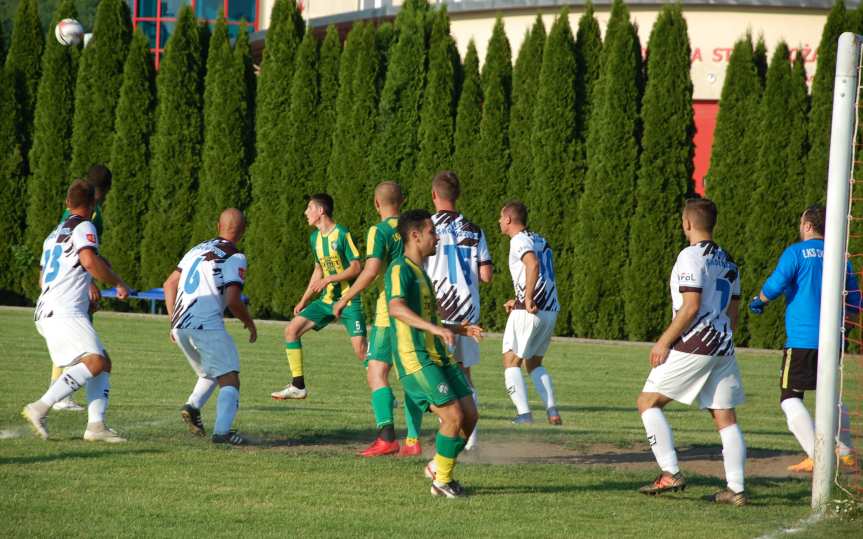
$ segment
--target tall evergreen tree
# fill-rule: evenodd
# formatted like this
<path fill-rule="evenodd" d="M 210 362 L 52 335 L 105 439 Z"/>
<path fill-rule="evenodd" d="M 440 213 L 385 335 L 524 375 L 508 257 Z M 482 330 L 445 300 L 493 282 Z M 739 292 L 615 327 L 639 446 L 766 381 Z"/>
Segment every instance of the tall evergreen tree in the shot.
<path fill-rule="evenodd" d="M 28 159 L 33 173 L 28 186 L 28 198 L 26 240 L 29 253 L 33 258 L 25 279 L 25 290 L 34 298 L 38 293 L 38 264 L 43 239 L 56 226 L 63 211 L 66 190 L 69 184 L 68 169 L 71 157 L 71 124 L 73 116 L 75 82 L 80 52 L 79 46 L 62 46 L 57 40 L 48 40 L 42 59 L 42 76 L 39 82 L 34 120 L 33 145 Z M 76 12 L 73 0 L 63 0 L 55 12 L 52 21 L 52 27 L 63 18 L 75 18 Z"/>
<path fill-rule="evenodd" d="M 147 38 L 139 29 L 133 34 L 123 72 L 123 79 L 116 111 L 115 132 L 110 162 L 114 180 L 111 195 L 107 200 L 104 210 L 105 227 L 112 232 L 105 237 L 103 250 L 115 270 L 133 287 L 143 286 L 140 269 L 141 254 L 139 248 L 143 239 L 143 230 L 149 202 L 149 181 L 150 141 L 154 125 L 155 99 L 155 72 Z"/>
<path fill-rule="evenodd" d="M 749 244 L 745 256 L 745 263 L 741 268 L 741 274 L 749 277 L 744 282 L 744 297 L 751 297 L 760 290 L 761 285 L 775 265 L 781 253 L 797 237 L 797 223 L 805 205 L 800 187 L 805 174 L 807 102 L 805 74 L 801 57 L 793 68 L 789 60 L 789 49 L 782 41 L 775 49 L 768 69 L 765 90 L 761 105 L 760 122 L 761 143 L 756 170 L 756 186 L 752 195 L 754 211 L 750 211 L 746 236 Z M 784 302 L 780 300 L 762 315 L 748 317 L 748 328 L 751 336 L 750 345 L 758 347 L 780 347 L 784 339 Z"/>
<path fill-rule="evenodd" d="M 833 92 L 837 46 L 839 36 L 842 32 L 853 29 L 845 8 L 844 0 L 837 0 L 830 12 L 825 23 L 818 48 L 818 63 L 812 86 L 812 99 L 808 127 L 808 139 L 810 146 L 807 162 L 807 169 L 805 181 L 805 198 L 811 203 L 825 203 L 833 97 Z"/>
<path fill-rule="evenodd" d="M 336 105 L 340 87 L 339 74 L 340 68 L 341 44 L 338 32 L 334 26 L 328 26 L 324 41 L 320 45 L 318 76 L 319 97 L 316 114 L 316 138 L 314 148 L 311 155 L 314 164 L 310 184 L 311 189 L 315 191 L 323 191 L 327 185 L 327 172 L 332 149 L 333 135 L 337 119 Z"/>
<path fill-rule="evenodd" d="M 420 148 L 417 171 L 411 191 L 416 194 L 412 207 L 431 207 L 431 201 L 429 195 L 432 176 L 438 171 L 452 168 L 453 160 L 455 110 L 457 105 L 456 94 L 457 65 L 454 65 L 452 51 L 456 44 L 450 34 L 448 13 L 445 6 L 433 14 L 433 25 L 430 39 L 428 77 L 423 99 L 419 129 Z"/>
<path fill-rule="evenodd" d="M 255 159 L 256 152 L 255 145 L 255 103 L 257 79 L 254 66 L 250 42 L 248 24 L 242 23 L 234 45 L 234 56 L 238 71 L 241 75 L 244 82 L 243 91 L 244 124 L 242 142 L 244 146 L 244 160 L 243 167 L 246 172 L 246 183 L 238 206 L 244 210 L 251 204 L 251 184 L 249 176 L 249 170 Z"/>
<path fill-rule="evenodd" d="M 626 333 L 631 340 L 651 340 L 659 336 L 669 319 L 668 312 L 667 272 L 685 241 L 680 225 L 680 216 L 687 193 L 692 192 L 694 118 L 692 104 L 693 85 L 690 76 L 690 47 L 686 23 L 679 4 L 667 4 L 662 9 L 652 30 L 648 44 L 647 79 L 642 105 L 643 135 L 636 191 L 636 210 L 631 226 L 629 241 L 629 258 L 623 280 L 624 286 Z"/>
<path fill-rule="evenodd" d="M 253 311 L 258 316 L 286 312 L 286 298 L 276 298 L 272 291 L 282 277 L 276 269 L 286 255 L 280 249 L 280 233 L 284 224 L 282 202 L 283 190 L 287 182 L 284 172 L 285 161 L 284 146 L 288 132 L 287 118 L 290 107 L 290 88 L 293 77 L 296 50 L 303 35 L 305 26 L 294 0 L 277 0 L 273 8 L 270 25 L 266 37 L 260 76 L 257 87 L 256 114 L 256 158 L 251 170 L 252 202 L 249 212 L 249 225 L 245 243 L 249 259 L 254 261 L 254 266 L 248 277 L 245 289 Z"/>
<path fill-rule="evenodd" d="M 141 250 L 142 280 L 146 286 L 158 286 L 177 263 L 189 245 L 191 233 L 188 224 L 193 221 L 197 188 L 201 169 L 201 156 L 203 137 L 203 85 L 199 29 L 192 8 L 187 6 L 181 9 L 176 27 L 168 42 L 160 64 L 157 80 L 158 102 L 154 137 L 152 141 L 151 182 L 149 208 Z"/>
<path fill-rule="evenodd" d="M 576 87 L 576 93 L 579 105 L 576 110 L 576 123 L 577 141 L 574 153 L 576 177 L 583 180 L 587 167 L 587 154 L 586 141 L 591 110 L 593 102 L 593 89 L 600 74 L 602 49 L 602 43 L 599 24 L 595 16 L 593 4 L 588 0 L 585 11 L 579 20 L 575 46 L 575 55 L 577 68 Z M 571 211 L 577 214 L 577 207 L 573 207 Z"/>
<path fill-rule="evenodd" d="M 635 185 L 641 127 L 639 107 L 643 82 L 641 49 L 635 27 L 629 20 L 629 11 L 621 0 L 614 0 L 603 49 L 601 74 L 594 88 L 588 138 L 588 169 L 576 227 L 574 267 L 574 291 L 573 323 L 576 334 L 615 339 L 624 337 L 624 318 L 623 297 L 618 274 L 607 268 L 625 268 L 630 218 L 633 212 Z"/>
<path fill-rule="evenodd" d="M 753 55 L 753 61 L 754 61 L 763 92 L 765 86 L 768 66 L 767 57 L 767 47 L 763 35 L 760 35 L 756 44 Z"/>
<path fill-rule="evenodd" d="M 4 217 L 0 222 L 0 300 L 7 300 L 3 291 L 12 292 L 20 292 L 18 271 L 14 262 L 13 249 L 21 244 L 24 232 L 26 204 L 20 203 L 26 197 L 26 177 L 20 132 L 16 123 L 16 112 L 17 104 L 11 79 L 6 70 L 0 68 L 0 212 Z"/>
<path fill-rule="evenodd" d="M 477 51 L 472 39 L 468 45 L 463 68 L 464 78 L 457 109 L 455 133 L 454 138 L 454 167 L 463 185 L 468 186 L 475 185 L 480 181 L 481 163 L 479 156 L 480 125 L 482 116 L 483 92 L 479 68 L 479 61 Z M 483 197 L 481 192 L 477 195 Z"/>
<path fill-rule="evenodd" d="M 11 86 L 16 104 L 16 124 L 19 130 L 18 134 L 25 163 L 25 170 L 29 172 L 32 168 L 27 164 L 33 140 L 34 120 L 39 82 L 42 71 L 42 59 L 45 41 L 39 18 L 38 0 L 20 0 L 16 14 L 11 40 L 5 63 L 6 75 Z"/>
<path fill-rule="evenodd" d="M 365 22 L 359 21 L 354 23 L 345 40 L 343 51 L 341 55 L 338 75 L 339 81 L 339 87 L 335 105 L 335 124 L 333 129 L 330 155 L 327 170 L 327 191 L 343 193 L 354 179 L 353 166 L 354 164 L 347 150 L 353 137 L 351 130 L 351 114 L 354 102 L 353 87 L 354 72 L 356 67 L 361 38 L 365 29 Z"/>
<path fill-rule="evenodd" d="M 124 66 L 132 33 L 132 25 L 128 2 L 124 0 L 101 0 L 97 10 L 92 37 L 82 55 L 77 81 L 72 141 L 73 150 L 70 175 L 74 177 L 83 176 L 91 165 L 110 162 L 116 107 L 122 82 Z"/>
<path fill-rule="evenodd" d="M 539 81 L 546 38 L 546 31 L 541 16 L 537 15 L 534 24 L 526 33 L 513 70 L 512 99 L 509 132 L 511 162 L 507 192 L 513 197 L 524 199 L 529 192 L 534 167 L 531 140 L 533 124 L 533 113 Z"/>
<path fill-rule="evenodd" d="M 220 212 L 227 207 L 245 207 L 248 195 L 248 177 L 245 136 L 244 130 L 247 126 L 247 109 L 246 84 L 243 64 L 237 61 L 231 48 L 225 18 L 221 13 L 210 40 L 204 91 L 204 139 L 201 169 L 191 244 L 206 240 L 213 236 Z"/>
<path fill-rule="evenodd" d="M 426 14 L 429 6 L 426 0 L 406 0 L 396 20 L 397 37 L 389 53 L 385 83 L 380 98 L 377 133 L 372 148 L 372 173 L 375 178 L 398 181 L 405 189 L 413 184 L 419 148 L 418 129 L 420 120 L 419 116 L 426 73 L 426 47 L 427 37 Z M 413 200 L 413 194 L 407 192 L 408 199 Z"/>

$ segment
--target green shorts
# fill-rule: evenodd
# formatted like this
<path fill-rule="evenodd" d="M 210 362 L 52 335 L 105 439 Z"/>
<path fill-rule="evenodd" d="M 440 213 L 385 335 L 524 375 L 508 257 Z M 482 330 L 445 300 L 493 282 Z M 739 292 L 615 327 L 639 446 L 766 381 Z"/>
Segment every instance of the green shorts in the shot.
<path fill-rule="evenodd" d="M 306 306 L 298 315 L 313 322 L 315 331 L 319 331 L 336 319 L 333 315 L 333 304 L 324 303 L 322 300 L 318 299 Z M 366 326 L 361 304 L 351 301 L 342 312 L 340 319 L 342 323 L 351 337 L 366 336 Z"/>
<path fill-rule="evenodd" d="M 364 366 L 368 367 L 368 361 L 373 360 L 380 361 L 392 366 L 393 362 L 392 355 L 391 327 L 382 327 L 373 325 L 369 336 L 367 353 Z"/>
<path fill-rule="evenodd" d="M 417 372 L 400 378 L 406 397 L 410 399 L 423 411 L 428 411 L 431 405 L 441 406 L 451 401 L 471 396 L 472 391 L 460 367 L 455 362 L 443 367 L 432 365 L 426 366 Z"/>

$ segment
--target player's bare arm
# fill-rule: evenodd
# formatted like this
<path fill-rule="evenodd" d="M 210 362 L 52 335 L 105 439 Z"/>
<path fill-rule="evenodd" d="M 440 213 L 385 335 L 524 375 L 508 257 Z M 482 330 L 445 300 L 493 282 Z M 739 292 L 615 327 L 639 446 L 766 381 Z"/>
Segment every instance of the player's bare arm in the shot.
<path fill-rule="evenodd" d="M 491 283 L 493 278 L 493 264 L 483 264 L 479 266 L 479 270 L 478 274 L 481 282 L 485 284 Z"/>
<path fill-rule="evenodd" d="M 447 346 L 453 346 L 455 343 L 455 333 L 451 330 L 445 327 L 436 325 L 424 319 L 411 310 L 405 301 L 401 298 L 394 298 L 389 301 L 388 306 L 390 316 L 395 318 L 407 324 L 412 327 L 432 334 L 441 338 Z"/>
<path fill-rule="evenodd" d="M 324 277 L 311 284 L 314 292 L 319 292 L 326 288 L 330 283 L 350 280 L 356 278 L 361 272 L 361 266 L 359 260 L 353 260 L 345 270 L 336 274 Z"/>
<path fill-rule="evenodd" d="M 480 342 L 483 337 L 483 329 L 481 326 L 474 324 L 470 324 L 465 320 L 460 323 L 454 324 L 450 324 L 444 323 L 443 326 L 457 334 L 473 338 L 475 341 Z"/>
<path fill-rule="evenodd" d="M 349 289 L 342 294 L 340 298 L 333 307 L 333 315 L 338 319 L 341 312 L 350 301 L 373 283 L 378 276 L 383 273 L 384 268 L 381 260 L 377 258 L 367 258 L 364 266 L 356 279 L 349 288 Z"/>
<path fill-rule="evenodd" d="M 257 337 L 257 333 L 255 324 L 242 300 L 241 291 L 241 287 L 235 283 L 227 287 L 225 291 L 226 297 L 226 303 L 228 308 L 233 315 L 242 322 L 244 326 L 249 332 L 249 342 L 254 343 Z"/>
<path fill-rule="evenodd" d="M 165 303 L 167 314 L 169 321 L 173 319 L 178 288 L 181 275 L 180 271 L 176 270 L 171 273 L 163 284 L 163 291 L 165 298 Z M 169 337 L 172 342 L 176 342 L 172 331 L 169 330 Z"/>
<path fill-rule="evenodd" d="M 674 343 L 692 323 L 695 319 L 700 308 L 701 296 L 701 292 L 682 292 L 683 300 L 683 305 L 651 350 L 650 355 L 650 363 L 652 367 L 656 367 L 662 364 L 667 360 L 671 347 Z"/>
<path fill-rule="evenodd" d="M 105 260 L 92 249 L 82 249 L 79 253 L 79 257 L 82 267 L 95 278 L 110 285 L 115 286 L 117 290 L 117 298 L 121 300 L 127 299 L 129 294 L 129 290 L 126 284 L 110 267 Z"/>
<path fill-rule="evenodd" d="M 508 315 L 515 307 L 515 299 L 509 299 L 504 303 L 503 307 Z"/>
<path fill-rule="evenodd" d="M 539 277 L 539 262 L 534 251 L 527 251 L 522 257 L 522 261 L 525 266 L 525 307 L 528 312 L 532 314 L 536 313 L 538 310 L 533 300 L 535 287 Z"/>
<path fill-rule="evenodd" d="M 320 280 L 323 274 L 322 269 L 319 264 L 315 264 L 315 266 L 306 289 L 298 304 L 294 308 L 293 312 L 294 316 L 297 316 L 312 298 L 316 293 L 313 289 L 313 284 Z"/>
<path fill-rule="evenodd" d="M 739 308 L 740 300 L 735 298 L 730 301 L 727 311 L 731 325 L 732 333 L 736 332 L 739 315 Z"/>

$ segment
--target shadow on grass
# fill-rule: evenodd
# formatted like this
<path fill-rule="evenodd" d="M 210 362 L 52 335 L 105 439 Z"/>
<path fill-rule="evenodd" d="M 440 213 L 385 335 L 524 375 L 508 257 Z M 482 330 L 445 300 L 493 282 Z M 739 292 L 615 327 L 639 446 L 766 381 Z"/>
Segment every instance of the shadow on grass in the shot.
<path fill-rule="evenodd" d="M 0 458 L 0 465 L 19 465 L 38 464 L 50 462 L 77 459 L 93 459 L 107 457 L 116 457 L 119 455 L 135 455 L 163 453 L 166 451 L 154 449 L 117 449 L 107 450 L 95 451 L 77 451 L 58 453 L 43 455 L 38 455 L 4 458 Z"/>

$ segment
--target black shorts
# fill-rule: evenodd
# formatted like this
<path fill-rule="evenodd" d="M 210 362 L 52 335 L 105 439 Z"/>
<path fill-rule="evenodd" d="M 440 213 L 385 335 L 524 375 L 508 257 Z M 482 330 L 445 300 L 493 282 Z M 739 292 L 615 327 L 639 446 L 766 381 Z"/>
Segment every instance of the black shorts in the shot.
<path fill-rule="evenodd" d="M 815 390 L 817 383 L 818 349 L 785 348 L 780 373 L 780 388 L 784 394 L 788 392 L 801 393 L 806 390 Z"/>

